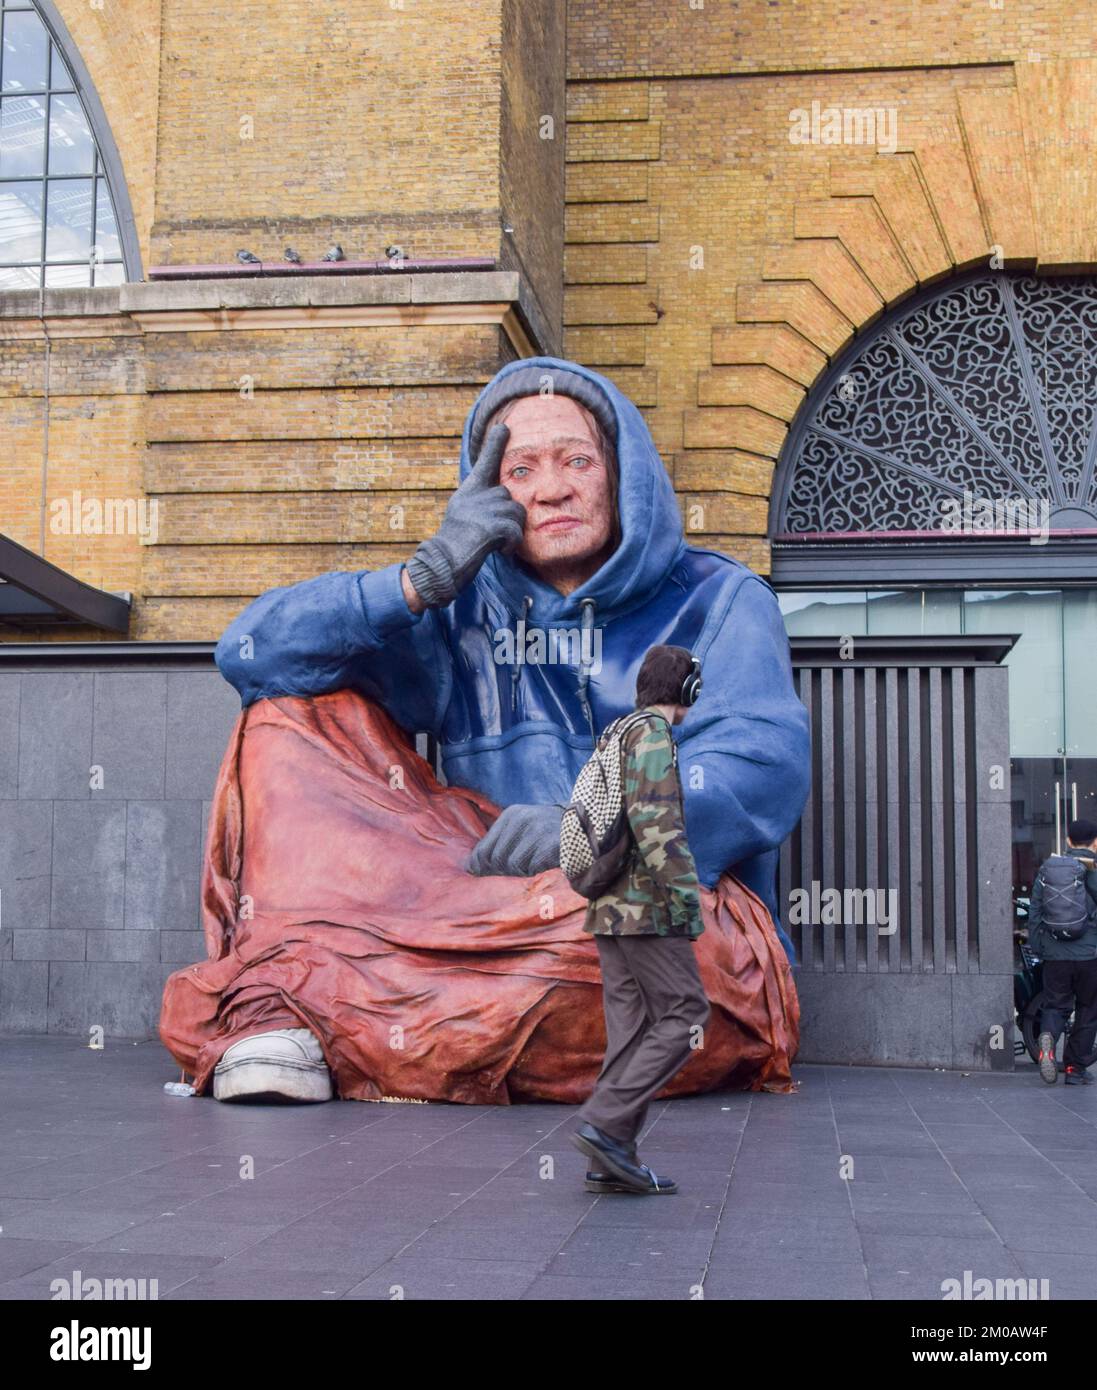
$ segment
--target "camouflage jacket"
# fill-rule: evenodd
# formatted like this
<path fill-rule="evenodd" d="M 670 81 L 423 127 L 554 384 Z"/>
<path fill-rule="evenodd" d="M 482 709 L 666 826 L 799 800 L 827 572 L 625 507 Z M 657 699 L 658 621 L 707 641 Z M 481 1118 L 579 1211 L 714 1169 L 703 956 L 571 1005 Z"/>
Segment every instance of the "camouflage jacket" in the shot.
<path fill-rule="evenodd" d="M 634 845 L 625 869 L 607 892 L 589 903 L 584 929 L 590 934 L 699 936 L 703 930 L 700 909 L 699 883 L 693 857 L 686 839 L 681 787 L 671 730 L 664 718 L 652 711 L 652 717 L 627 730 L 622 743 L 622 790 Z"/>

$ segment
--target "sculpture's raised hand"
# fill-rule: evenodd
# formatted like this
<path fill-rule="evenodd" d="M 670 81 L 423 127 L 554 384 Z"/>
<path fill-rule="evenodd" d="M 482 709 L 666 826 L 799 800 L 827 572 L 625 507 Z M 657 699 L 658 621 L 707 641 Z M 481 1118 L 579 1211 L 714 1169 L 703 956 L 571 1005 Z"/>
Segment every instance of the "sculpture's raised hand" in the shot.
<path fill-rule="evenodd" d="M 437 535 L 421 543 L 406 565 L 407 575 L 426 607 L 447 606 L 474 577 L 487 555 L 498 548 L 509 554 L 521 544 L 527 511 L 498 481 L 501 461 L 510 432 L 504 423 L 490 429 L 474 468 L 450 499 Z"/>
<path fill-rule="evenodd" d="M 560 840 L 560 825 L 564 807 L 556 804 L 516 804 L 505 808 L 487 833 L 475 846 L 468 864 L 469 872 L 478 875 L 528 876 L 559 866 Z"/>

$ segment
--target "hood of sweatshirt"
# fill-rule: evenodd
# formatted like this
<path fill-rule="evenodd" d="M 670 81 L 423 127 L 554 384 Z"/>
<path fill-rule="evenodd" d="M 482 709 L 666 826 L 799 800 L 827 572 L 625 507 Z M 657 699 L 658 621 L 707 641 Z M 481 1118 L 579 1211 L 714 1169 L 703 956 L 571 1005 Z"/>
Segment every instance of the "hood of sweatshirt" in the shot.
<path fill-rule="evenodd" d="M 536 576 L 519 561 L 494 551 L 480 570 L 480 580 L 500 595 L 512 616 L 545 626 L 581 619 L 603 623 L 639 604 L 663 583 L 685 548 L 681 515 L 671 480 L 640 411 L 610 380 L 582 365 L 547 356 L 519 359 L 504 366 L 492 381 L 499 381 L 513 372 L 533 367 L 564 368 L 588 379 L 608 397 L 617 423 L 616 445 L 619 473 L 618 500 L 621 540 L 613 555 L 581 586 L 566 597 Z M 463 433 L 460 462 L 461 481 L 471 472 L 470 438 L 488 383 L 469 412 Z"/>

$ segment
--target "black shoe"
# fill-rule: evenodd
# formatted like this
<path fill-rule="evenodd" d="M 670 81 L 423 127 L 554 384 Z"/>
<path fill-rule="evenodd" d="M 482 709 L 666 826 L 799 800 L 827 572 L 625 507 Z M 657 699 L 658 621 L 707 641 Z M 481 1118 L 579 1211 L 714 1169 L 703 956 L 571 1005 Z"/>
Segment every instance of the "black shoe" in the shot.
<path fill-rule="evenodd" d="M 632 1188 L 625 1188 L 616 1177 L 605 1171 L 601 1161 L 592 1161 L 585 1176 L 585 1189 L 589 1191 L 598 1193 L 619 1191 L 632 1191 Z M 638 1165 L 639 1162 L 635 1140 L 628 1146 L 631 1160 Z"/>
<path fill-rule="evenodd" d="M 599 1163 L 609 1176 L 630 1192 L 649 1194 L 659 1191 L 658 1180 L 648 1167 L 639 1163 L 634 1147 L 603 1132 L 587 1122 L 583 1122 L 571 1136 L 571 1140 L 578 1149 Z"/>
<path fill-rule="evenodd" d="M 599 1194 L 625 1193 L 635 1195 L 642 1195 L 636 1188 L 625 1185 L 609 1174 L 590 1170 L 586 1175 L 584 1186 L 588 1192 Z M 672 1178 L 655 1175 L 647 1165 L 637 1164 L 643 1171 L 651 1174 L 652 1185 L 644 1192 L 653 1195 L 672 1195 L 678 1191 L 677 1184 Z"/>
<path fill-rule="evenodd" d="M 1039 1054 L 1038 1059 L 1038 1066 L 1042 1080 L 1048 1084 L 1056 1084 L 1058 1069 L 1055 1054 L 1055 1041 L 1050 1032 L 1041 1032 L 1038 1039 Z"/>
<path fill-rule="evenodd" d="M 1065 1067 L 1064 1085 L 1088 1085 L 1093 1083 L 1093 1078 L 1086 1068 L 1069 1065 Z"/>

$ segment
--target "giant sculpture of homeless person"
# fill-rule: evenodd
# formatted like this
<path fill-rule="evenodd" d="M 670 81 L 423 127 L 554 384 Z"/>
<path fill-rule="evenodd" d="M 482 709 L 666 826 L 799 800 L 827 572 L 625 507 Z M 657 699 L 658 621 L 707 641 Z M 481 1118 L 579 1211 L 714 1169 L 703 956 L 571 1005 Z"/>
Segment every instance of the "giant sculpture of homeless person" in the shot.
<path fill-rule="evenodd" d="M 208 961 L 174 973 L 166 984 L 160 1036 L 201 1092 L 227 1099 L 415 1098 L 483 1103 L 538 1099 L 578 1103 L 591 1092 L 604 1047 L 597 950 L 583 930 L 585 906 L 558 869 L 560 814 L 597 732 L 634 705 L 637 667 L 654 642 L 687 647 L 705 663 L 705 697 L 681 724 L 679 748 L 688 835 L 702 886 L 704 924 L 696 955 L 712 1009 L 704 1040 L 665 1094 L 725 1087 L 788 1090 L 800 1015 L 774 896 L 777 849 L 801 814 L 810 776 L 807 717 L 792 684 L 787 640 L 773 590 L 744 566 L 718 553 L 685 545 L 674 489 L 639 410 L 607 379 L 575 363 L 542 357 L 508 363 L 481 392 L 463 427 L 459 485 L 438 531 L 406 563 L 364 573 L 333 573 L 261 596 L 234 621 L 217 646 L 218 667 L 240 692 L 244 707 L 223 762 L 211 815 L 202 894 Z M 413 749 L 415 731 L 432 731 L 441 745 L 445 787 Z"/>

